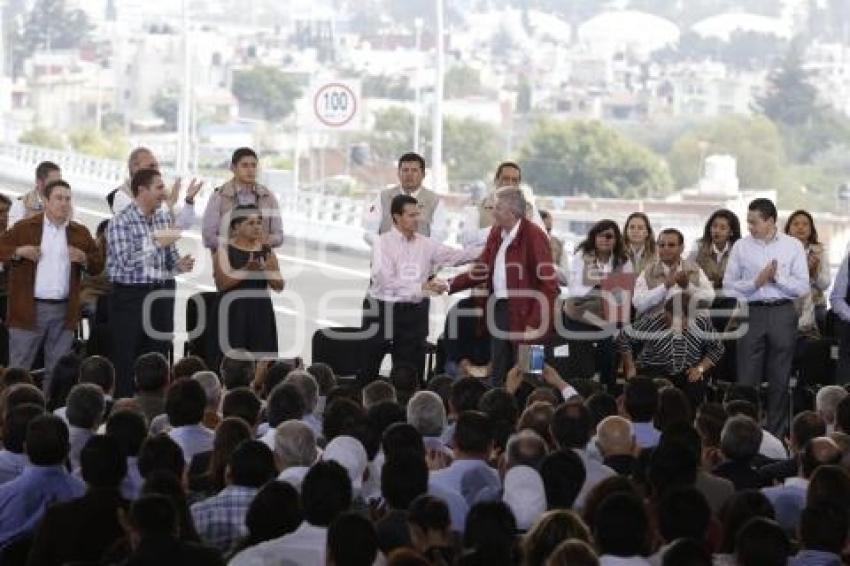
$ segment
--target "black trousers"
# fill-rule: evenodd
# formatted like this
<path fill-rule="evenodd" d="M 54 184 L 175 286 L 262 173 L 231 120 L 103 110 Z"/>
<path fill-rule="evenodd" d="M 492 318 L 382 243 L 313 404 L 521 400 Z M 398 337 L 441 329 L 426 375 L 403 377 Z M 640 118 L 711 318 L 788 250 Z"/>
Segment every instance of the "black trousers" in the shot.
<path fill-rule="evenodd" d="M 511 341 L 491 335 L 491 376 L 492 384 L 497 387 L 504 386 L 507 374 L 517 363 L 516 345 Z M 509 306 L 508 299 L 497 299 L 494 306 L 494 324 L 496 329 L 503 332 L 510 332 Z"/>
<path fill-rule="evenodd" d="M 168 357 L 172 350 L 174 323 L 174 279 L 159 284 L 149 285 L 130 285 L 114 284 L 109 306 L 109 323 L 111 330 L 111 359 L 116 369 L 116 398 L 129 397 L 134 394 L 134 364 L 139 355 L 150 352 L 158 352 Z M 149 304 L 145 306 L 145 298 L 156 292 Z M 151 330 L 166 335 L 161 337 L 151 335 Z M 147 317 L 150 327 L 144 324 Z"/>
<path fill-rule="evenodd" d="M 408 364 L 415 368 L 418 380 L 421 384 L 426 354 L 425 348 L 428 334 L 430 302 L 427 298 L 418 303 L 387 302 L 368 297 L 364 300 L 363 325 L 363 353 L 360 372 L 357 377 L 361 384 L 365 384 L 379 376 L 381 363 L 385 354 L 389 351 L 392 357 L 392 363 L 394 367 L 399 364 Z"/>

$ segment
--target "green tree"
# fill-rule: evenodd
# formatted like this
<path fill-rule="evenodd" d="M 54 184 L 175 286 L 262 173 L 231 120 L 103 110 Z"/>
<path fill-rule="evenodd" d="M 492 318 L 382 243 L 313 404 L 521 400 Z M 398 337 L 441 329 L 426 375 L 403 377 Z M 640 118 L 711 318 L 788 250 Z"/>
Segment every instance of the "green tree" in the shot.
<path fill-rule="evenodd" d="M 178 127 L 179 111 L 179 94 L 176 89 L 167 87 L 158 92 L 155 96 L 152 102 L 151 109 L 153 113 L 164 121 L 167 129 L 174 132 Z"/>
<path fill-rule="evenodd" d="M 84 154 L 116 159 L 124 159 L 129 151 L 129 144 L 127 140 L 121 133 L 116 131 L 108 132 L 100 132 L 93 128 L 83 128 L 72 132 L 69 136 L 70 146 L 76 151 Z"/>
<path fill-rule="evenodd" d="M 362 78 L 362 96 L 365 98 L 383 98 L 399 100 L 413 100 L 415 96 L 414 90 L 410 86 L 408 78 L 403 76 L 370 75 Z"/>
<path fill-rule="evenodd" d="M 766 95 L 758 99 L 756 103 L 759 110 L 775 122 L 792 127 L 801 126 L 810 122 L 820 110 L 817 99 L 817 90 L 810 82 L 810 73 L 803 68 L 803 56 L 802 47 L 796 42 L 788 51 L 786 56 L 778 68 L 774 69 L 769 75 Z"/>
<path fill-rule="evenodd" d="M 13 50 L 13 68 L 18 72 L 22 67 L 23 61 L 39 50 L 56 49 L 71 49 L 78 48 L 88 40 L 93 27 L 84 11 L 79 9 L 69 9 L 65 0 L 37 0 L 32 9 L 27 16 L 19 37 L 14 41 Z"/>
<path fill-rule="evenodd" d="M 467 182 L 489 178 L 503 153 L 502 137 L 496 127 L 488 123 L 470 118 L 460 120 L 456 119 L 446 118 L 443 125 L 444 141 L 444 159 L 448 168 L 448 178 L 450 182 Z"/>
<path fill-rule="evenodd" d="M 278 121 L 291 114 L 294 109 L 294 102 L 300 96 L 301 90 L 295 80 L 277 68 L 268 66 L 257 66 L 250 69 L 238 71 L 234 73 L 232 90 L 239 102 L 251 112 L 259 113 L 264 119 L 271 121 Z"/>
<path fill-rule="evenodd" d="M 455 66 L 446 71 L 444 81 L 446 99 L 461 98 L 477 95 L 481 93 L 481 84 L 479 71 L 467 66 Z"/>
<path fill-rule="evenodd" d="M 42 127 L 36 127 L 22 133 L 18 138 L 19 143 L 32 145 L 56 149 L 64 149 L 65 146 L 60 136 Z"/>
<path fill-rule="evenodd" d="M 739 116 L 727 116 L 703 124 L 680 136 L 673 144 L 667 158 L 669 166 L 677 187 L 681 188 L 693 186 L 700 176 L 703 158 L 711 154 L 729 154 L 737 158 L 738 174 L 742 186 L 751 188 L 778 189 L 785 181 L 785 167 L 786 157 L 782 136 L 776 125 L 764 116 L 745 117 Z"/>
<path fill-rule="evenodd" d="M 588 194 L 597 197 L 610 197 L 633 198 L 664 195 L 672 189 L 672 180 L 664 162 L 649 150 L 630 141 L 614 130 L 594 121 L 577 121 L 563 122 L 543 120 L 537 123 L 526 144 L 521 151 L 520 158 L 526 180 L 543 194 L 560 195 Z"/>
<path fill-rule="evenodd" d="M 368 137 L 368 141 L 373 158 L 380 162 L 393 162 L 401 155 L 413 148 L 413 132 L 414 118 L 412 113 L 403 108 L 392 107 L 376 112 L 374 125 Z M 424 127 L 425 120 L 422 121 Z"/>

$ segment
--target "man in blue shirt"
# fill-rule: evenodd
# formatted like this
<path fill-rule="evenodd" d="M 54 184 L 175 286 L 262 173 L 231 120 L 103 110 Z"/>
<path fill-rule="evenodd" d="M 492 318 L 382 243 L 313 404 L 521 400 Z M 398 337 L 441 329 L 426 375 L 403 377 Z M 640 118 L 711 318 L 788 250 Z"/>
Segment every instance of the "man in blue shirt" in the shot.
<path fill-rule="evenodd" d="M 64 465 L 68 457 L 69 445 L 69 433 L 66 425 L 59 417 L 47 414 L 33 419 L 28 425 L 25 441 L 25 449 L 30 463 L 19 477 L 0 486 L 0 550 L 20 539 L 31 535 L 43 516 L 48 505 L 81 497 L 85 492 L 85 486 L 82 481 L 70 475 Z"/>
<path fill-rule="evenodd" d="M 723 289 L 747 304 L 748 319 L 742 322 L 743 335 L 737 341 L 737 373 L 739 383 L 759 387 L 764 377 L 769 381 L 766 429 L 780 437 L 787 429 L 788 386 L 797 336 L 798 317 L 793 301 L 809 292 L 810 286 L 806 255 L 800 241 L 782 233 L 776 227 L 777 213 L 775 205 L 768 199 L 759 198 L 752 201 L 748 207 L 747 220 L 750 236 L 738 240 L 731 249 L 723 282 Z"/>
<path fill-rule="evenodd" d="M 846 254 L 837 273 L 830 296 L 830 302 L 833 311 L 838 317 L 837 329 L 839 340 L 839 354 L 835 374 L 836 384 L 843 385 L 850 382 L 850 279 L 848 275 L 848 265 L 850 261 L 850 254 Z"/>

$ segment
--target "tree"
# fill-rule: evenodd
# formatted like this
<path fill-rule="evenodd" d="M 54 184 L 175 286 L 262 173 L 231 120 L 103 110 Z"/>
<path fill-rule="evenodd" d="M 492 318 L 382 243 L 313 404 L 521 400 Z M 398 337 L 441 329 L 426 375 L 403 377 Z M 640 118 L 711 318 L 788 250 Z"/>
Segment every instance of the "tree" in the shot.
<path fill-rule="evenodd" d="M 93 128 L 83 128 L 73 132 L 69 136 L 70 146 L 76 151 L 84 154 L 116 159 L 124 159 L 129 151 L 129 144 L 127 140 L 121 133 L 116 131 L 108 132 L 100 132 Z"/>
<path fill-rule="evenodd" d="M 380 75 L 369 75 L 362 78 L 362 94 L 364 98 L 383 98 L 399 100 L 412 100 L 415 96 L 414 90 L 410 86 L 408 78 L 404 76 Z"/>
<path fill-rule="evenodd" d="M 773 70 L 769 75 L 766 95 L 757 100 L 757 108 L 775 122 L 794 127 L 807 124 L 820 110 L 817 99 L 817 90 L 809 81 L 810 73 L 803 68 L 803 56 L 802 49 L 799 44 L 794 44 L 788 51 L 786 56 L 779 67 Z"/>
<path fill-rule="evenodd" d="M 448 167 L 448 181 L 453 182 L 468 182 L 489 178 L 503 153 L 500 132 L 491 124 L 470 118 L 460 119 L 445 118 L 443 127 L 444 139 L 444 159 Z"/>
<path fill-rule="evenodd" d="M 562 122 L 541 120 L 536 126 L 522 150 L 520 159 L 526 180 L 543 194 L 560 195 L 586 194 L 597 197 L 635 198 L 667 194 L 672 189 L 672 180 L 664 163 L 649 150 L 628 140 L 614 130 L 594 121 L 578 121 Z"/>
<path fill-rule="evenodd" d="M 239 102 L 251 112 L 259 113 L 264 119 L 271 121 L 278 121 L 291 114 L 294 109 L 294 102 L 300 96 L 301 90 L 294 79 L 285 74 L 278 68 L 267 66 L 257 66 L 250 69 L 238 71 L 234 73 L 232 90 Z"/>
<path fill-rule="evenodd" d="M 726 116 L 703 124 L 680 136 L 674 143 L 667 157 L 668 165 L 678 188 L 693 186 L 700 177 L 703 159 L 709 154 L 729 154 L 737 158 L 738 176 L 742 186 L 750 188 L 777 189 L 786 181 L 786 157 L 782 136 L 776 125 L 764 116 L 745 117 L 739 116 Z"/>
<path fill-rule="evenodd" d="M 65 146 L 60 136 L 42 127 L 36 127 L 32 129 L 24 132 L 18 138 L 19 143 L 32 145 L 56 149 L 64 149 Z"/>
<path fill-rule="evenodd" d="M 154 98 L 151 108 L 153 113 L 164 121 L 167 129 L 171 131 L 176 131 L 178 126 L 179 112 L 179 93 L 173 88 L 166 87 L 158 92 Z"/>
<path fill-rule="evenodd" d="M 445 74 L 444 82 L 445 86 L 445 98 L 449 99 L 456 98 L 463 98 L 480 94 L 481 92 L 480 72 L 467 66 L 456 66 L 449 69 Z"/>
<path fill-rule="evenodd" d="M 18 72 L 22 67 L 23 61 L 39 50 L 58 49 L 76 49 L 88 40 L 93 27 L 84 11 L 80 9 L 67 9 L 66 0 L 37 0 L 27 17 L 21 34 L 14 43 L 13 62 L 13 68 Z"/>

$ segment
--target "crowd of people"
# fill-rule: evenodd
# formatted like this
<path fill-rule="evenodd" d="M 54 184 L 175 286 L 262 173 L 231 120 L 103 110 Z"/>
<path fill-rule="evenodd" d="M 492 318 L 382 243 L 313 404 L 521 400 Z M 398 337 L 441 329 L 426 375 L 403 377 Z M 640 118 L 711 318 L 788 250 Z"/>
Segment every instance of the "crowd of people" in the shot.
<path fill-rule="evenodd" d="M 336 375 L 332 363 L 279 359 L 271 293 L 283 291 L 285 267 L 274 253 L 285 235 L 274 193 L 257 182 L 257 154 L 243 147 L 231 157 L 233 178 L 213 193 L 200 219 L 194 210 L 200 182 L 167 188 L 151 151 L 140 147 L 129 156 L 129 180 L 107 197 L 114 216 L 91 232 L 74 217 L 73 190 L 54 163 L 39 164 L 35 188 L 18 199 L 0 198 L 0 244 L 8 349 L 0 385 L 0 565 L 102 564 L 367 565 L 521 564 L 528 565 L 818 565 L 850 563 L 850 441 L 848 261 L 844 259 L 834 283 L 811 213 L 796 210 L 780 230 L 775 204 L 758 198 L 748 206 L 745 237 L 738 217 L 728 209 L 715 211 L 689 255 L 682 231 L 670 226 L 655 233 L 648 215 L 634 212 L 623 223 L 599 220 L 572 254 L 552 232 L 552 215 L 538 208 L 515 163 L 500 164 L 492 191 L 468 211 L 459 249 L 444 244 L 447 212 L 440 196 L 422 186 L 426 162 L 414 153 L 399 158 L 399 185 L 385 190 L 364 211 L 364 231 L 373 253 L 353 376 Z M 196 259 L 177 250 L 180 233 L 198 224 L 212 258 L 216 291 L 197 354 L 176 358 L 173 345 L 175 276 L 192 270 Z M 434 372 L 425 368 L 430 296 L 472 290 L 448 314 Z M 824 344 L 839 346 L 835 370 L 817 372 L 830 361 L 812 362 Z M 76 331 L 84 315 L 93 326 L 83 345 Z M 790 387 L 792 373 L 807 377 L 797 387 L 813 392 L 811 399 Z M 456 276 L 443 279 L 442 266 L 465 266 Z M 379 375 L 387 353 L 393 358 L 388 376 Z"/>

